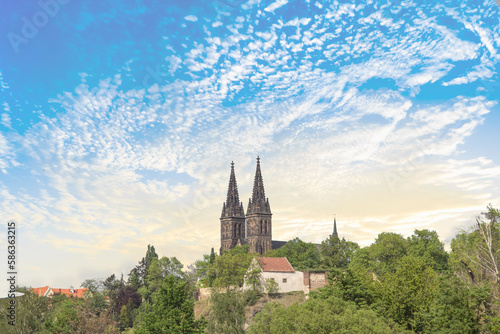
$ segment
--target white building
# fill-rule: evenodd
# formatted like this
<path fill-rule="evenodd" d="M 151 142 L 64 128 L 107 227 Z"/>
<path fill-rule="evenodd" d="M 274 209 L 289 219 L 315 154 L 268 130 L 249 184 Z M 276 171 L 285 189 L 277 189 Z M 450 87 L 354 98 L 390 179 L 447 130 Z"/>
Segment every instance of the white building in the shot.
<path fill-rule="evenodd" d="M 304 291 L 304 276 L 303 272 L 295 271 L 289 262 L 286 257 L 262 257 L 254 259 L 250 268 L 257 266 L 261 269 L 261 286 L 265 288 L 266 279 L 271 279 L 278 283 L 279 288 L 279 292 Z M 246 282 L 245 283 L 243 289 L 248 289 L 250 288 Z"/>

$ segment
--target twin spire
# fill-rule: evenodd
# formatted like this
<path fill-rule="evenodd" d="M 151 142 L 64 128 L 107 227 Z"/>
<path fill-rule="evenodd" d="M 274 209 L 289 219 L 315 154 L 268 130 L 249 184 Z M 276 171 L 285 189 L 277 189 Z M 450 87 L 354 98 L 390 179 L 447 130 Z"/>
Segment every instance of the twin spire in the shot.
<path fill-rule="evenodd" d="M 260 157 L 257 157 L 257 164 L 254 182 L 252 197 L 249 201 L 247 212 L 247 214 L 258 213 L 271 213 L 269 201 L 265 196 L 264 186 L 260 166 Z M 234 169 L 234 162 L 231 162 L 231 171 L 226 202 L 223 205 L 221 218 L 230 217 L 238 217 L 245 218 L 243 204 L 239 201 L 239 197 L 236 180 Z"/>
<path fill-rule="evenodd" d="M 264 186 L 260 166 L 260 159 L 261 158 L 257 157 L 257 163 L 253 189 L 252 197 L 249 201 L 248 207 L 247 214 L 260 213 L 266 213 L 271 214 L 270 206 L 269 205 L 269 200 L 265 196 Z"/>
<path fill-rule="evenodd" d="M 230 217 L 239 217 L 244 218 L 245 216 L 244 214 L 243 203 L 239 201 L 239 197 L 236 180 L 234 169 L 234 162 L 231 162 L 231 171 L 226 202 L 223 205 L 222 213 L 221 218 Z"/>

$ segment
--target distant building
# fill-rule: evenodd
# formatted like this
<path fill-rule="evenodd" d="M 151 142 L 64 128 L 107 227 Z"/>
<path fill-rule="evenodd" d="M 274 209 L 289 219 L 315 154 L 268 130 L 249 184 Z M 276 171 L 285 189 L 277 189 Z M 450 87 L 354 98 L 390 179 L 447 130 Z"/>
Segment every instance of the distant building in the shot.
<path fill-rule="evenodd" d="M 279 285 L 279 292 L 302 291 L 304 288 L 304 277 L 303 272 L 295 271 L 287 259 L 284 257 L 275 258 L 271 257 L 262 257 L 257 259 L 258 263 L 261 268 L 263 283 L 265 287 L 266 279 L 272 279 Z"/>
<path fill-rule="evenodd" d="M 91 293 L 88 288 L 75 289 L 73 288 L 68 289 L 52 288 L 49 286 L 44 286 L 46 287 L 33 288 L 28 291 L 35 293 L 40 296 L 45 296 L 43 297 L 51 298 L 57 295 L 66 295 L 67 297 L 82 298 L 86 298 L 91 296 Z"/>
<path fill-rule="evenodd" d="M 35 293 L 39 296 L 48 297 L 50 298 L 53 294 L 53 292 L 49 286 L 44 286 L 46 287 L 33 288 L 28 291 Z"/>
<path fill-rule="evenodd" d="M 283 246 L 286 242 L 272 240 L 272 215 L 268 198 L 265 197 L 264 185 L 260 165 L 260 159 L 258 156 L 252 196 L 249 200 L 246 216 L 244 212 L 243 203 L 239 201 L 239 196 L 234 169 L 234 162 L 231 163 L 231 171 L 226 202 L 223 205 L 222 212 L 220 220 L 221 224 L 221 243 L 220 252 L 231 249 L 238 245 L 249 244 L 249 251 L 257 253 L 261 255 L 271 250 Z"/>
<path fill-rule="evenodd" d="M 220 232 L 221 239 L 220 254 L 224 250 L 230 250 L 236 246 L 249 245 L 249 251 L 257 253 L 261 255 L 271 250 L 280 248 L 287 243 L 283 241 L 272 240 L 272 215 L 270 207 L 269 200 L 265 195 L 263 180 L 260 165 L 260 159 L 258 156 L 252 196 L 249 200 L 246 214 L 245 215 L 243 204 L 239 199 L 239 195 L 234 168 L 234 162 L 231 163 L 231 169 L 226 202 L 223 203 L 222 213 L 220 219 Z M 336 217 L 334 221 L 333 235 L 338 237 L 336 222 Z M 321 245 L 317 244 L 318 250 Z"/>
<path fill-rule="evenodd" d="M 278 284 L 279 290 L 278 292 L 283 293 L 295 291 L 302 291 L 307 294 L 311 291 L 323 287 L 327 284 L 327 274 L 325 271 L 311 272 L 307 271 L 307 272 L 296 271 L 289 262 L 286 257 L 259 257 L 254 259 L 249 269 L 258 268 L 261 270 L 261 287 L 265 290 L 266 279 L 274 280 Z M 251 287 L 245 282 L 243 289 L 245 290 Z"/>

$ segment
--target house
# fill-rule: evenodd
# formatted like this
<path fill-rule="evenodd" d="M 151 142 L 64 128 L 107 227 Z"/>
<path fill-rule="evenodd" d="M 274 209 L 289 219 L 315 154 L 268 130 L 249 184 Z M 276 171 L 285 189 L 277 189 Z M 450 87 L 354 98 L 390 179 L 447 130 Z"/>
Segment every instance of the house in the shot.
<path fill-rule="evenodd" d="M 33 288 L 28 291 L 35 293 L 40 296 L 45 296 L 43 297 L 51 298 L 56 295 L 66 295 L 67 297 L 82 298 L 86 298 L 91 296 L 91 293 L 88 288 L 84 288 L 76 289 L 72 288 L 68 289 L 52 288 L 49 286 L 44 286 L 46 287 Z"/>
<path fill-rule="evenodd" d="M 279 285 L 279 292 L 304 291 L 304 276 L 303 272 L 295 271 L 289 262 L 286 257 L 257 257 L 252 263 L 251 268 L 260 268 L 261 272 L 261 284 L 264 288 L 268 278 L 273 280 Z M 245 283 L 243 289 L 248 289 L 250 288 L 246 282 Z"/>
<path fill-rule="evenodd" d="M 50 287 L 48 286 L 44 286 L 46 287 L 33 288 L 28 291 L 32 292 L 37 295 L 39 296 L 48 297 L 50 298 L 53 294 L 53 293 Z"/>

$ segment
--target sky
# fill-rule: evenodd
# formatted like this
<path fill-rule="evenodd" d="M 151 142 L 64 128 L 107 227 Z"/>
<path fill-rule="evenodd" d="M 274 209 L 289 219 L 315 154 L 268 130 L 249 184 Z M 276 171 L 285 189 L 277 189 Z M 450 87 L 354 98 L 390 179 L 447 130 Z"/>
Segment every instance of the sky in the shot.
<path fill-rule="evenodd" d="M 7 221 L 17 222 L 19 286 L 79 287 L 83 279 L 127 275 L 143 256 L 151 243 L 160 256 L 177 257 L 186 267 L 220 246 L 220 215 L 227 190 L 231 165 L 234 160 L 240 198 L 246 208 L 251 195 L 257 155 L 261 158 L 262 176 L 273 215 L 273 240 L 289 240 L 298 237 L 307 242 L 319 243 L 331 234 L 335 216 L 340 236 L 366 247 L 382 232 L 395 232 L 407 237 L 416 229 L 434 229 L 447 247 L 458 230 L 468 228 L 489 204 L 500 208 L 500 79 L 500 6 L 494 1 L 357 1 L 285 0 L 147 1 L 5 0 L 0 17 L 0 214 L 4 227 L 0 227 L 0 266 L 6 269 Z"/>

